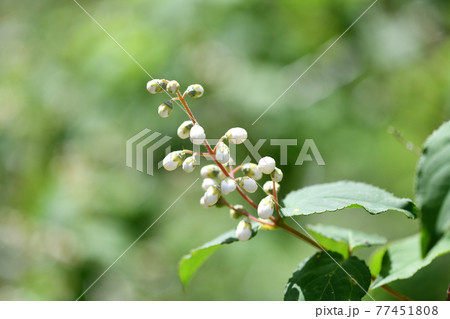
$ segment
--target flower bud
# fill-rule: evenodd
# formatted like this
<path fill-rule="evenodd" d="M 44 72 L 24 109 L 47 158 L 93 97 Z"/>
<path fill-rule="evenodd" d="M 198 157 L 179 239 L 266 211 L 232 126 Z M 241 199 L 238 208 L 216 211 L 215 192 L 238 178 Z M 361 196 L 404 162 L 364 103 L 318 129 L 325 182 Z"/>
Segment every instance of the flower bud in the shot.
<path fill-rule="evenodd" d="M 192 157 L 189 157 L 183 162 L 182 167 L 185 172 L 190 173 L 195 169 L 196 161 L 194 156 L 190 156 Z"/>
<path fill-rule="evenodd" d="M 226 195 L 232 192 L 236 189 L 236 183 L 234 179 L 228 177 L 221 181 L 221 190 L 224 195 Z"/>
<path fill-rule="evenodd" d="M 240 144 L 244 142 L 247 138 L 247 134 L 246 130 L 242 128 L 236 127 L 237 128 L 232 128 L 227 131 L 225 135 L 225 136 L 230 143 L 236 144 Z"/>
<path fill-rule="evenodd" d="M 206 177 L 213 178 L 214 178 L 218 176 L 220 171 L 221 171 L 219 167 L 213 164 L 211 164 L 202 167 L 200 173 L 203 178 L 208 178 Z"/>
<path fill-rule="evenodd" d="M 266 156 L 266 157 L 261 158 L 258 163 L 258 168 L 262 173 L 267 174 L 271 174 L 275 168 L 275 160 L 271 157 Z"/>
<path fill-rule="evenodd" d="M 270 193 L 273 194 L 273 181 L 268 181 L 263 184 L 263 189 L 266 193 Z M 280 188 L 280 185 L 276 182 L 275 181 L 276 192 L 278 193 Z"/>
<path fill-rule="evenodd" d="M 211 206 L 216 204 L 220 197 L 221 193 L 217 186 L 210 186 L 207 190 L 203 197 L 204 197 L 204 201 L 206 205 Z"/>
<path fill-rule="evenodd" d="M 163 160 L 163 166 L 166 170 L 171 171 L 175 170 L 175 169 L 181 165 L 184 159 L 185 155 L 186 154 L 182 151 L 176 151 L 168 154 Z"/>
<path fill-rule="evenodd" d="M 177 135 L 182 139 L 187 139 L 189 136 L 190 138 L 190 131 L 193 126 L 193 125 L 192 121 L 184 121 L 179 127 L 177 131 Z"/>
<path fill-rule="evenodd" d="M 246 191 L 250 193 L 255 193 L 258 187 L 256 181 L 249 177 L 245 176 L 245 177 L 240 178 L 239 185 Z"/>
<path fill-rule="evenodd" d="M 168 100 L 161 104 L 158 108 L 158 113 L 161 117 L 165 118 L 169 116 L 172 111 L 173 107 L 173 102 L 170 100 Z"/>
<path fill-rule="evenodd" d="M 218 177 L 219 179 L 223 179 L 227 176 L 223 173 L 223 171 L 219 169 Z"/>
<path fill-rule="evenodd" d="M 191 85 L 187 88 L 185 93 L 194 98 L 199 98 L 203 95 L 204 91 L 203 87 L 201 85 L 197 84 L 192 84 L 194 85 Z"/>
<path fill-rule="evenodd" d="M 253 163 L 245 163 L 247 164 L 243 164 L 241 170 L 243 174 L 254 179 L 254 180 L 258 180 L 262 178 L 262 174 L 257 167 L 257 165 Z"/>
<path fill-rule="evenodd" d="M 234 210 L 232 209 L 230 209 L 230 218 L 234 219 L 238 219 L 242 217 L 242 215 L 241 215 Z"/>
<path fill-rule="evenodd" d="M 162 91 L 166 90 L 167 86 L 167 85 L 169 82 L 168 80 L 164 79 L 159 79 L 158 82 L 159 87 L 161 88 L 159 92 L 158 93 L 162 92 Z"/>
<path fill-rule="evenodd" d="M 205 191 L 211 186 L 213 186 L 218 185 L 217 181 L 211 178 L 205 178 L 202 183 L 202 187 Z"/>
<path fill-rule="evenodd" d="M 241 205 L 234 205 L 233 207 L 236 209 L 230 209 L 230 217 L 234 219 L 238 219 L 242 217 L 242 215 L 235 210 L 237 210 L 244 213 L 247 213 L 246 209 Z"/>
<path fill-rule="evenodd" d="M 179 89 L 180 86 L 178 82 L 174 80 L 167 82 L 167 84 L 166 89 L 168 93 L 176 93 Z"/>
<path fill-rule="evenodd" d="M 204 141 L 206 137 L 204 130 L 200 125 L 196 124 L 191 128 L 190 133 L 190 139 L 193 144 L 199 145 L 203 144 Z"/>
<path fill-rule="evenodd" d="M 236 237 L 241 241 L 245 241 L 251 238 L 252 234 L 252 228 L 250 222 L 246 219 L 242 220 L 241 220 L 238 225 L 236 231 Z"/>
<path fill-rule="evenodd" d="M 203 208 L 208 208 L 208 205 L 206 205 L 204 195 L 202 198 L 201 196 L 200 202 L 201 206 L 205 207 Z"/>
<path fill-rule="evenodd" d="M 229 161 L 230 157 L 230 152 L 228 147 L 225 143 L 221 142 L 220 142 L 216 150 L 215 157 L 217 161 L 223 164 L 225 164 Z"/>
<path fill-rule="evenodd" d="M 278 183 L 281 182 L 282 178 L 283 178 L 283 174 L 281 170 L 282 169 L 276 168 L 275 168 L 273 172 L 272 171 L 271 176 L 272 180 L 273 180 Z"/>
<path fill-rule="evenodd" d="M 271 217 L 273 215 L 274 207 L 274 203 L 273 199 L 269 196 L 268 196 L 261 200 L 261 201 L 258 206 L 257 213 L 258 211 L 258 216 L 263 219 L 267 219 Z"/>
<path fill-rule="evenodd" d="M 152 80 L 148 82 L 147 83 L 146 87 L 149 93 L 154 94 L 162 92 L 162 89 L 158 82 L 161 80 L 155 79 Z"/>

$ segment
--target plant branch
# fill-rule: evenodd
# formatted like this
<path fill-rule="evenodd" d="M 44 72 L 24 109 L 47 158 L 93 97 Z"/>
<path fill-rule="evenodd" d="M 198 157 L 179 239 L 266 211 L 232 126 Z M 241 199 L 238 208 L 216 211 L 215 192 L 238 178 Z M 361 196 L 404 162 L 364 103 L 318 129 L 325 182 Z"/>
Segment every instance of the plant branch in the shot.
<path fill-rule="evenodd" d="M 231 209 L 232 209 L 241 215 L 245 216 L 254 221 L 264 224 L 272 226 L 275 226 L 275 224 L 261 220 L 250 214 L 237 209 L 225 199 L 226 198 L 221 197 L 221 201 L 228 207 Z"/>

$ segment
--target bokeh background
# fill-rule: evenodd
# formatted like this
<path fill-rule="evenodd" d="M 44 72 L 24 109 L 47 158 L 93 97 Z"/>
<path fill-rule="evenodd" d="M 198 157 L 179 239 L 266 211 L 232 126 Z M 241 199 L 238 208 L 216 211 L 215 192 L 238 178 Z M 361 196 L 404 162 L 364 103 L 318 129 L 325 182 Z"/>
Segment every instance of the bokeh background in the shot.
<path fill-rule="evenodd" d="M 302 186 L 345 179 L 371 183 L 404 197 L 414 197 L 414 172 L 418 157 L 387 132 L 390 125 L 419 147 L 428 135 L 450 116 L 450 1 L 379 1 L 259 121 L 250 125 L 372 2 L 364 0 L 276 1 L 261 0 L 231 1 L 171 0 L 79 1 L 154 78 L 177 79 L 183 87 L 200 82 L 205 88 L 205 96 L 190 105 L 210 137 L 220 137 L 229 127 L 246 127 L 252 144 L 259 139 L 298 139 L 299 146 L 289 146 L 281 197 Z M 177 108 L 167 120 L 157 116 L 157 106 L 166 99 L 164 95 L 150 95 L 144 88 L 149 78 L 72 0 L 0 1 L 0 300 L 74 300 L 199 176 L 199 170 L 192 174 L 157 170 L 153 177 L 125 165 L 125 141 L 146 127 L 172 137 L 172 151 L 190 145 L 176 138 L 176 128 L 187 117 Z M 82 300 L 281 300 L 286 282 L 298 263 L 315 251 L 284 232 L 262 232 L 253 240 L 224 247 L 207 261 L 184 292 L 177 278 L 178 260 L 189 250 L 236 226 L 226 209 L 203 209 L 198 203 L 203 192 L 198 182 L 83 296 Z M 417 232 L 420 223 L 391 212 L 373 217 L 359 209 L 298 219 L 299 224 L 317 223 L 332 224 L 380 234 L 393 241 Z M 395 282 L 392 286 L 415 299 L 443 301 L 450 276 L 448 255 L 415 275 L 411 280 Z M 304 139 L 313 138 L 327 164 L 322 167 L 313 162 L 294 166 Z M 279 147 L 265 143 L 260 153 L 279 159 Z M 391 300 L 384 292 L 375 289 L 374 298 Z M 163 148 L 154 154 L 157 161 L 165 157 Z M 370 248 L 357 254 L 365 259 L 371 254 Z"/>

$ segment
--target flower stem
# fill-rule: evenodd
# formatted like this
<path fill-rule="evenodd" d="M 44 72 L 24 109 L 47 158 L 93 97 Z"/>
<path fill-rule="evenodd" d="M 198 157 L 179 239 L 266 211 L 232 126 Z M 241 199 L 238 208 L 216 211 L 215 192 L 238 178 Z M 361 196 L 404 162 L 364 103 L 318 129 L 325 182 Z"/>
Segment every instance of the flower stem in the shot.
<path fill-rule="evenodd" d="M 276 226 L 275 225 L 274 223 L 267 222 L 259 219 L 250 214 L 237 209 L 222 197 L 221 196 L 221 201 L 228 207 L 231 209 L 232 209 L 241 215 L 245 216 L 254 221 L 264 224 L 272 226 Z"/>
<path fill-rule="evenodd" d="M 227 177 L 232 177 L 228 171 L 221 163 L 216 160 L 214 151 L 211 147 L 206 139 L 205 138 L 204 143 L 205 147 L 207 148 L 208 152 L 217 165 Z M 177 93 L 178 97 L 185 109 L 189 116 L 191 120 L 194 124 L 198 124 L 186 101 L 185 100 L 184 95 L 182 96 L 177 90 Z M 236 188 L 236 189 L 243 198 L 251 205 L 255 208 L 257 208 L 257 204 L 252 201 L 242 190 L 239 186 L 238 184 Z"/>

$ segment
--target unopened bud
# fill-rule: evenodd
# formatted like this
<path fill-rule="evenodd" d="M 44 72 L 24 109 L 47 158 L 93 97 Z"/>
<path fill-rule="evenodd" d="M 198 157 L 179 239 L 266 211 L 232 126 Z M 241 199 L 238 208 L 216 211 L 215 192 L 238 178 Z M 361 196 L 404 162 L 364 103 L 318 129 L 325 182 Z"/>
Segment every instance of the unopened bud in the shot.
<path fill-rule="evenodd" d="M 205 191 L 211 186 L 213 186 L 218 185 L 217 181 L 211 178 L 205 178 L 202 183 L 202 187 Z"/>
<path fill-rule="evenodd" d="M 203 87 L 201 85 L 197 84 L 192 84 L 194 85 L 191 85 L 187 88 L 185 93 L 194 98 L 199 98 L 203 95 L 204 91 Z"/>
<path fill-rule="evenodd" d="M 261 158 L 258 163 L 258 168 L 262 173 L 267 174 L 271 174 L 275 168 L 275 160 L 271 157 L 266 156 L 266 157 Z"/>
<path fill-rule="evenodd" d="M 163 166 L 166 170 L 170 171 L 174 170 L 181 165 L 185 157 L 185 153 L 182 151 L 176 151 L 168 154 L 163 160 Z"/>
<path fill-rule="evenodd" d="M 258 211 L 258 216 L 263 219 L 267 219 L 271 217 L 273 214 L 274 208 L 274 204 L 273 199 L 269 196 L 261 200 L 261 201 L 258 206 L 257 213 Z"/>
<path fill-rule="evenodd" d="M 213 164 L 211 164 L 202 167 L 200 173 L 203 178 L 208 178 L 206 177 L 213 178 L 214 178 L 218 176 L 220 171 L 220 168 L 217 166 Z"/>
<path fill-rule="evenodd" d="M 236 183 L 234 179 L 228 177 L 221 181 L 221 190 L 224 195 L 226 195 L 232 192 L 236 189 Z"/>
<path fill-rule="evenodd" d="M 201 206 L 205 207 L 203 208 L 207 208 L 210 206 L 206 205 L 204 195 L 202 198 L 201 196 L 200 202 Z"/>
<path fill-rule="evenodd" d="M 263 190 L 267 193 L 272 193 L 273 195 L 273 181 L 266 181 L 263 186 Z M 276 191 L 278 194 L 280 187 L 280 183 L 279 185 L 276 181 L 275 184 Z"/>
<path fill-rule="evenodd" d="M 236 237 L 241 241 L 246 241 L 250 239 L 252 235 L 252 228 L 250 222 L 246 219 L 242 220 L 241 220 L 238 225 L 236 231 Z"/>
<path fill-rule="evenodd" d="M 161 104 L 158 108 L 158 113 L 161 117 L 165 118 L 169 116 L 172 111 L 173 107 L 173 102 L 170 100 L 168 100 Z"/>
<path fill-rule="evenodd" d="M 249 177 L 245 176 L 245 177 L 240 178 L 239 185 L 246 191 L 250 193 L 255 193 L 258 187 L 256 181 Z"/>
<path fill-rule="evenodd" d="M 182 167 L 185 172 L 190 173 L 195 169 L 196 161 L 194 156 L 190 156 L 192 157 L 189 157 L 183 162 Z"/>
<path fill-rule="evenodd" d="M 271 177 L 273 181 L 280 183 L 283 178 L 283 174 L 281 170 L 282 169 L 277 168 L 276 167 L 272 173 L 271 172 Z"/>
<path fill-rule="evenodd" d="M 225 143 L 221 142 L 220 142 L 216 150 L 215 157 L 217 161 L 223 164 L 225 164 L 229 161 L 230 157 L 230 152 L 228 147 Z"/>
<path fill-rule="evenodd" d="M 159 83 L 160 80 L 156 79 L 155 79 L 148 81 L 146 87 L 149 93 L 154 94 L 162 92 L 163 89 L 161 87 Z"/>
<path fill-rule="evenodd" d="M 204 141 L 206 137 L 204 130 L 200 125 L 196 124 L 191 128 L 190 133 L 190 139 L 193 144 L 199 145 L 203 144 Z"/>
<path fill-rule="evenodd" d="M 178 82 L 174 80 L 167 82 L 167 84 L 166 89 L 168 93 L 176 93 L 178 90 L 180 86 Z"/>
<path fill-rule="evenodd" d="M 247 213 L 247 211 L 244 207 L 243 205 L 233 205 L 234 209 L 230 209 L 230 217 L 234 219 L 238 219 L 242 217 L 244 216 L 237 212 L 238 211 L 243 213 Z"/>
<path fill-rule="evenodd" d="M 217 203 L 218 200 L 221 195 L 221 193 L 217 186 L 210 186 L 207 190 L 203 197 L 206 205 L 211 206 Z"/>
<path fill-rule="evenodd" d="M 247 164 L 243 164 L 241 170 L 243 174 L 254 179 L 254 180 L 258 180 L 262 178 L 262 174 L 259 170 L 256 164 L 252 163 L 245 163 Z"/>
<path fill-rule="evenodd" d="M 184 121 L 179 127 L 177 131 L 177 135 L 182 139 L 186 139 L 190 137 L 190 131 L 194 124 L 193 125 L 192 121 Z"/>
<path fill-rule="evenodd" d="M 232 128 L 228 130 L 225 134 L 225 136 L 230 143 L 236 144 L 240 144 L 244 142 L 247 138 L 247 134 L 246 130 L 242 128 L 236 127 L 237 128 Z"/>

